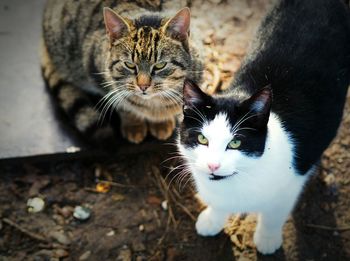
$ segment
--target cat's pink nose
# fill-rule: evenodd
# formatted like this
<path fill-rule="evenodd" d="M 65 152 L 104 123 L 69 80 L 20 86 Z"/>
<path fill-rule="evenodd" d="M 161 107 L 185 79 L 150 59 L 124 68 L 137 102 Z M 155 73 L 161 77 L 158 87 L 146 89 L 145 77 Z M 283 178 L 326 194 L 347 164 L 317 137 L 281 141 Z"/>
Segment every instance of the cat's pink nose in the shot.
<path fill-rule="evenodd" d="M 219 163 L 208 163 L 208 168 L 212 171 L 210 172 L 214 172 L 219 169 L 220 165 Z"/>
<path fill-rule="evenodd" d="M 145 91 L 151 86 L 149 85 L 139 85 L 137 86 L 141 89 L 140 90 L 144 92 Z"/>

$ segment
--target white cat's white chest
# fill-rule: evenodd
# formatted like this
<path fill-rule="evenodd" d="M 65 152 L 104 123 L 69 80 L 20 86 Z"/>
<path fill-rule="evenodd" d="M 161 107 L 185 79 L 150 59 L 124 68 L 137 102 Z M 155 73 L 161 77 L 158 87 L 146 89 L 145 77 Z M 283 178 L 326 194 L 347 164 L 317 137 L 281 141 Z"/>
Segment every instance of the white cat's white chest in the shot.
<path fill-rule="evenodd" d="M 225 158 L 225 152 L 218 151 L 216 155 L 207 155 L 199 150 L 204 148 L 197 148 L 190 150 L 184 148 L 180 148 L 181 152 L 189 159 L 197 159 L 197 161 L 190 164 L 191 171 L 195 182 L 198 193 L 204 202 L 211 206 L 231 212 L 259 212 L 264 209 L 269 207 L 276 198 L 283 204 L 290 200 L 295 201 L 293 195 L 301 190 L 306 178 L 305 176 L 298 175 L 293 166 L 293 142 L 277 117 L 271 113 L 268 125 L 268 131 L 264 153 L 259 157 L 249 156 L 242 153 L 232 153 Z M 237 172 L 237 174 L 221 180 L 210 180 L 209 174 L 203 170 L 207 164 L 206 160 L 217 157 L 217 155 L 221 155 L 219 160 L 225 173 Z M 224 131 L 220 129 L 227 125 L 214 120 L 213 123 L 219 126 L 210 126 L 202 132 L 206 132 L 207 136 L 213 136 L 218 140 L 220 137 L 215 133 L 207 133 L 221 131 L 221 135 L 228 135 L 228 130 Z M 208 149 L 208 153 L 214 153 L 216 152 Z"/>

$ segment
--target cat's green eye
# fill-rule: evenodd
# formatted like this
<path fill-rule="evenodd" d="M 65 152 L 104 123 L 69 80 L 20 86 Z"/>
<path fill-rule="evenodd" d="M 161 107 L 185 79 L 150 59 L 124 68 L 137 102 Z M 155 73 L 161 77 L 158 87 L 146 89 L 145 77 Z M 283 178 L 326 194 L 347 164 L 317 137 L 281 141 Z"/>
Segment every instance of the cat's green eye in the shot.
<path fill-rule="evenodd" d="M 208 140 L 204 135 L 200 134 L 198 136 L 198 142 L 203 145 L 208 145 Z"/>
<path fill-rule="evenodd" d="M 166 62 L 161 62 L 156 64 L 152 67 L 156 70 L 160 70 L 164 68 L 167 64 Z"/>
<path fill-rule="evenodd" d="M 239 148 L 241 144 L 241 140 L 235 138 L 233 139 L 228 143 L 227 148 L 230 149 L 235 149 Z"/>
<path fill-rule="evenodd" d="M 134 70 L 136 67 L 137 66 L 133 63 L 128 62 L 124 62 L 125 66 L 130 69 Z"/>

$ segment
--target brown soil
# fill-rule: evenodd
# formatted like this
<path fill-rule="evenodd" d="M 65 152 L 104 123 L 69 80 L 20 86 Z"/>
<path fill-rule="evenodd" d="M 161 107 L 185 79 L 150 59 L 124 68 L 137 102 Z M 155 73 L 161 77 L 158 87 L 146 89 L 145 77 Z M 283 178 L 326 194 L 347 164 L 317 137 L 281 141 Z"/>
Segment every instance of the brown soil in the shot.
<path fill-rule="evenodd" d="M 342 125 L 336 138 L 322 158 L 318 173 L 312 178 L 300 199 L 298 206 L 285 226 L 283 248 L 273 255 L 263 256 L 257 253 L 252 242 L 255 220 L 254 215 L 234 216 L 223 233 L 213 238 L 204 238 L 195 234 L 194 222 L 202 206 L 197 201 L 190 183 L 169 171 L 180 164 L 175 160 L 163 161 L 173 156 L 174 148 L 165 144 L 144 149 L 142 153 L 135 153 L 139 147 L 132 147 L 133 153 L 122 153 L 106 158 L 96 157 L 77 160 L 48 162 L 2 162 L 0 166 L 0 260 L 191 260 L 350 260 L 350 151 L 350 99 L 349 95 Z M 270 1 L 238 1 L 234 4 L 229 1 L 213 1 L 208 2 L 194 1 L 191 8 L 195 19 L 193 23 L 200 26 L 208 65 L 206 71 L 206 88 L 208 92 L 224 87 L 237 69 L 258 24 Z M 26 200 L 36 196 L 45 200 L 45 208 L 40 213 L 28 213 Z M 79 205 L 87 207 L 93 212 L 87 221 L 80 221 L 72 216 L 73 208 Z M 104 193 L 95 192 L 98 180 L 112 180 L 110 191 Z"/>

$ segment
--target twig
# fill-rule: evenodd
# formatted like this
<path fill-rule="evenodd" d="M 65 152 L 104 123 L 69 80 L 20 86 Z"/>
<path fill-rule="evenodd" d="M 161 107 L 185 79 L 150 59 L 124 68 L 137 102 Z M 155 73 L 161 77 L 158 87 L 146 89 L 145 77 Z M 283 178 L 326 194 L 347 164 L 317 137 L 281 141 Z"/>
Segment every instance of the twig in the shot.
<path fill-rule="evenodd" d="M 181 208 L 182 208 L 183 211 L 194 221 L 196 221 L 197 220 L 195 216 L 188 210 L 189 209 L 180 203 L 181 202 L 175 201 L 176 204 Z"/>
<path fill-rule="evenodd" d="M 15 228 L 21 232 L 21 233 L 25 234 L 30 237 L 39 241 L 44 242 L 49 242 L 49 240 L 42 236 L 34 233 L 24 228 L 7 218 L 3 218 L 2 221 L 7 224 Z"/>
<path fill-rule="evenodd" d="M 110 184 L 111 186 L 120 187 L 126 187 L 133 188 L 136 186 L 132 185 L 123 184 L 111 181 L 99 179 L 98 180 L 97 178 L 98 182 L 104 183 L 103 182 Z"/>
<path fill-rule="evenodd" d="M 316 228 L 325 230 L 336 231 L 343 231 L 350 230 L 350 226 L 338 227 L 331 227 L 322 225 L 310 224 L 305 225 L 309 227 Z"/>

